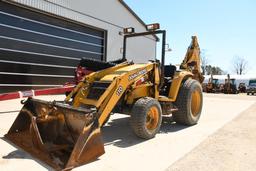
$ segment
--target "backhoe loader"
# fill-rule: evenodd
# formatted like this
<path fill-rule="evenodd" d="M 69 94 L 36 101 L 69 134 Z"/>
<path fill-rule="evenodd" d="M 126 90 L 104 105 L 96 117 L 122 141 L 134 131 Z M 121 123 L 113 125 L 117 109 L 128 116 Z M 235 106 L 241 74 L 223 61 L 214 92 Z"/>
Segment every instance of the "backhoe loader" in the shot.
<path fill-rule="evenodd" d="M 218 93 L 222 92 L 223 86 L 219 83 L 219 79 L 213 78 L 213 75 L 210 76 L 212 77 L 210 77 L 208 82 L 205 88 L 206 92 L 209 93 Z"/>
<path fill-rule="evenodd" d="M 227 79 L 225 79 L 224 89 L 223 90 L 224 94 L 238 94 L 239 92 L 236 86 L 235 79 L 231 79 L 229 74 L 227 74 Z"/>
<path fill-rule="evenodd" d="M 125 61 L 119 64 L 97 71 L 85 76 L 83 79 L 66 98 L 63 103 L 57 102 L 50 102 L 29 98 L 21 103 L 25 104 L 5 137 L 10 141 L 26 151 L 35 157 L 45 162 L 56 170 L 69 170 L 92 161 L 96 159 L 104 153 L 104 148 L 101 136 L 101 127 L 112 112 L 119 112 L 129 114 L 131 127 L 137 136 L 144 139 L 149 139 L 154 137 L 160 128 L 163 115 L 172 115 L 174 120 L 179 124 L 190 125 L 197 124 L 200 117 L 203 103 L 202 90 L 200 83 L 192 72 L 190 72 L 186 69 L 176 70 L 176 67 L 171 65 L 165 65 L 165 48 L 166 30 L 159 30 L 158 24 L 154 24 L 149 26 L 148 32 L 137 33 L 126 31 L 124 36 L 123 59 L 126 59 L 126 42 L 128 38 L 143 36 L 162 35 L 162 52 L 161 63 L 157 60 L 142 64 L 135 64 L 132 62 Z M 193 60 L 186 59 L 190 62 L 187 66 L 192 67 L 200 65 L 199 56 Z M 193 38 L 192 45 L 196 43 L 196 39 Z M 194 71 L 194 73 L 200 73 L 200 71 Z"/>

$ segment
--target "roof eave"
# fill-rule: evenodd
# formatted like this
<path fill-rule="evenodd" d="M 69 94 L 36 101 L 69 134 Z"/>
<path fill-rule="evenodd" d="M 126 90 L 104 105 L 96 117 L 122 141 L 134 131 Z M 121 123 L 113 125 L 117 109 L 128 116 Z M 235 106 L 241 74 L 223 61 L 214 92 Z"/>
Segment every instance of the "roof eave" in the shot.
<path fill-rule="evenodd" d="M 147 31 L 147 26 L 143 20 L 128 6 L 123 0 L 118 0 L 133 16 L 146 28 Z M 152 35 L 155 37 L 156 41 L 159 41 L 159 39 L 156 35 Z"/>

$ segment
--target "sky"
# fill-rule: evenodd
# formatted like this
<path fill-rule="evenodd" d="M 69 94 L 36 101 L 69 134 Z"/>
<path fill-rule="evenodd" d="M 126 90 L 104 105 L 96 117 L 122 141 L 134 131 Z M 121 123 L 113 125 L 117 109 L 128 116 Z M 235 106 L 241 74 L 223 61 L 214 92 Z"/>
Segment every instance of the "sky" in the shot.
<path fill-rule="evenodd" d="M 234 74 L 233 65 L 234 57 L 237 56 L 244 58 L 248 61 L 248 69 L 247 74 L 256 74 L 256 0 L 193 0 L 195 1 L 181 0 L 124 0 L 146 24 L 155 23 L 155 22 L 160 23 L 162 29 L 167 30 L 167 42 L 173 51 L 166 53 L 166 62 L 174 64 L 179 64 L 183 59 L 186 51 L 191 41 L 191 35 L 198 35 L 199 44 L 201 49 L 208 60 L 208 63 L 214 66 L 218 66 L 227 73 Z"/>

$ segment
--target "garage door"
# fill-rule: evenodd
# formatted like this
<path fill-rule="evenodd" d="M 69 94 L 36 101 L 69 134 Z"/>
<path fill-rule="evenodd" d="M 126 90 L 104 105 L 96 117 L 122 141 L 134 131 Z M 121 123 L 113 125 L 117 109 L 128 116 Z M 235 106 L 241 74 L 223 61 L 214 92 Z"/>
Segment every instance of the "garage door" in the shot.
<path fill-rule="evenodd" d="M 72 81 L 74 76 L 74 70 L 81 57 L 90 58 L 98 60 L 103 60 L 105 56 L 104 51 L 105 53 L 105 31 L 89 27 L 48 15 L 37 12 L 0 1 L 0 88 L 0 93 L 17 90 L 52 87 L 62 85 L 68 81 Z"/>

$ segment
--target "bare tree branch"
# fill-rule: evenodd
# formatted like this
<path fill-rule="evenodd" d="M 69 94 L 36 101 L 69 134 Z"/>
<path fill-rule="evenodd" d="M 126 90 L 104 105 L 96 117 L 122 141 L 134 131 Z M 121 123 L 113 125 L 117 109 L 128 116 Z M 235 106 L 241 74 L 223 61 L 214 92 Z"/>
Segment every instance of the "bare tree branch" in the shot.
<path fill-rule="evenodd" d="M 245 74 L 247 72 L 248 66 L 248 62 L 245 58 L 237 56 L 235 56 L 233 60 L 233 68 L 235 73 L 239 75 Z"/>
<path fill-rule="evenodd" d="M 206 73 L 206 66 L 207 66 L 209 61 L 206 55 L 206 51 L 204 50 L 202 50 L 200 54 L 201 59 L 201 63 L 202 73 L 204 76 Z"/>

